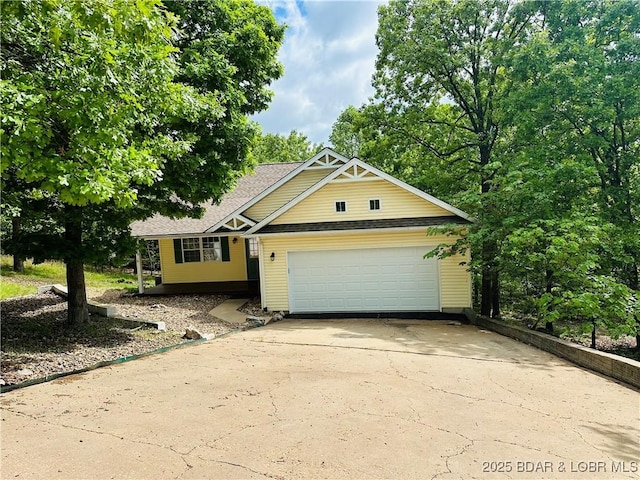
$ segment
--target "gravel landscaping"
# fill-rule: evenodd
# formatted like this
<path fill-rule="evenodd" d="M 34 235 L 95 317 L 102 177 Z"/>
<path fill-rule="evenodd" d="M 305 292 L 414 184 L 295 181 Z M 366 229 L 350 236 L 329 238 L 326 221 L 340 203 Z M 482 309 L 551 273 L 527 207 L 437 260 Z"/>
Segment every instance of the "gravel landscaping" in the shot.
<path fill-rule="evenodd" d="M 1 301 L 2 323 L 0 343 L 2 347 L 0 385 L 12 385 L 34 379 L 86 368 L 101 362 L 150 352 L 160 348 L 188 342 L 183 337 L 187 328 L 192 327 L 204 334 L 221 335 L 238 327 L 208 314 L 211 310 L 229 297 L 219 295 L 189 295 L 154 297 L 144 297 L 134 296 L 122 290 L 109 290 L 100 292 L 90 291 L 91 300 L 103 304 L 115 305 L 119 319 L 91 315 L 89 324 L 73 328 L 65 327 L 67 300 L 53 293 L 23 296 Z M 138 322 L 142 319 L 165 322 L 167 330 L 162 332 Z M 253 300 L 242 309 L 251 316 L 259 312 L 259 301 Z"/>

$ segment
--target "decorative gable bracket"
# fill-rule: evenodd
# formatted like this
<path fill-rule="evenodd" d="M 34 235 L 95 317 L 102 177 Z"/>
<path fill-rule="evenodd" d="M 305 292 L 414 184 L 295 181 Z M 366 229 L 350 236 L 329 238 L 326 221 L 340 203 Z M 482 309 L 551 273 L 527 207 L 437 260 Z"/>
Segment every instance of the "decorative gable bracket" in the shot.
<path fill-rule="evenodd" d="M 381 178 L 372 171 L 372 170 L 361 164 L 356 163 L 341 172 L 337 177 L 332 180 L 332 182 L 347 182 L 369 180 L 378 180 Z"/>
<path fill-rule="evenodd" d="M 327 152 L 320 156 L 307 166 L 307 169 L 334 169 L 343 165 L 346 163 L 345 159 L 342 159 L 330 154 L 331 153 Z"/>
<path fill-rule="evenodd" d="M 229 219 L 227 222 L 223 223 L 220 227 L 225 228 L 232 231 L 237 231 L 254 226 L 257 223 L 247 218 L 238 214 Z"/>

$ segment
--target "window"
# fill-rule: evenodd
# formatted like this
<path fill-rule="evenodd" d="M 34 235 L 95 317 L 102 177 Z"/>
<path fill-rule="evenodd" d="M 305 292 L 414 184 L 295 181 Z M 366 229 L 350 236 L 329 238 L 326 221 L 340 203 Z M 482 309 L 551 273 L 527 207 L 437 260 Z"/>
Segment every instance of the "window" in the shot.
<path fill-rule="evenodd" d="M 369 201 L 369 210 L 380 210 L 380 199 L 372 199 L 370 200 Z"/>
<path fill-rule="evenodd" d="M 335 204 L 335 211 L 338 212 L 346 212 L 346 201 L 336 201 Z"/>
<path fill-rule="evenodd" d="M 221 243 L 219 237 L 205 237 L 202 239 L 202 243 L 203 255 L 204 261 L 220 261 L 222 257 L 222 248 Z"/>
<path fill-rule="evenodd" d="M 182 244 L 183 256 L 184 262 L 201 262 L 200 245 L 200 238 L 182 238 Z"/>
<path fill-rule="evenodd" d="M 257 238 L 249 238 L 249 257 L 252 258 L 258 258 L 259 256 L 259 251 L 258 242 Z"/>
<path fill-rule="evenodd" d="M 175 239 L 174 244 L 176 263 L 182 263 L 218 261 L 230 261 L 223 253 L 223 243 L 228 243 L 228 238 L 225 237 L 223 242 L 221 237 L 204 237 L 200 238 L 195 237 L 189 238 Z M 228 246 L 227 249 L 227 256 L 228 258 Z"/>

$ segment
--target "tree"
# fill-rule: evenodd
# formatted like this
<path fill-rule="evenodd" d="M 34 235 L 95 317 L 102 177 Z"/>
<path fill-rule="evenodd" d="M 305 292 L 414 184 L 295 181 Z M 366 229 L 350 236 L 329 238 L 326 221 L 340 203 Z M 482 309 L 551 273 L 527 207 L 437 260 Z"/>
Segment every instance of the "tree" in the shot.
<path fill-rule="evenodd" d="M 640 244 L 639 206 L 640 202 L 640 72 L 640 12 L 636 1 L 605 2 L 593 0 L 551 3 L 540 5 L 546 27 L 513 57 L 514 78 L 524 86 L 513 99 L 513 110 L 522 136 L 530 138 L 542 131 L 546 133 L 538 144 L 548 140 L 561 147 L 561 155 L 576 158 L 591 170 L 593 176 L 590 188 L 596 194 L 601 220 L 618 227 L 619 256 L 610 259 L 614 275 L 632 289 L 639 290 Z"/>
<path fill-rule="evenodd" d="M 270 133 L 256 136 L 253 144 L 252 151 L 253 158 L 259 163 L 290 162 L 298 162 L 306 160 L 322 149 L 322 145 L 310 142 L 306 136 L 293 129 L 288 136 Z"/>
<path fill-rule="evenodd" d="M 102 263 L 132 250 L 129 224 L 158 212 L 174 216 L 196 215 L 202 212 L 197 202 L 221 196 L 241 170 L 250 164 L 244 157 L 254 131 L 243 112 L 262 108 L 269 94 L 264 85 L 281 70 L 274 58 L 283 33 L 265 6 L 247 10 L 257 21 L 235 10 L 253 5 L 247 2 L 207 2 L 207 6 L 220 13 L 219 23 L 192 24 L 191 44 L 185 37 L 188 27 L 177 37 L 175 16 L 155 0 L 66 2 L 47 0 L 36 2 L 12 2 L 2 5 L 2 166 L 3 182 L 15 176 L 49 195 L 48 212 L 59 228 L 30 237 L 30 244 L 20 244 L 21 251 L 49 258 L 62 258 L 66 261 L 69 292 L 69 324 L 87 320 L 83 264 L 89 261 Z M 257 62 L 245 61 L 246 69 L 232 63 L 241 60 L 241 45 L 260 49 Z M 169 41 L 178 37 L 184 46 L 193 44 L 193 49 L 181 56 Z M 266 57 L 265 74 L 257 67 Z M 242 77 L 255 75 L 255 82 L 245 82 Z M 274 28 L 266 34 L 261 24 Z"/>
<path fill-rule="evenodd" d="M 3 250 L 13 254 L 13 271 L 23 271 L 25 258 L 32 257 L 39 259 L 41 252 L 30 254 L 31 250 L 30 245 L 38 242 L 37 238 L 42 235 L 43 231 L 50 235 L 58 231 L 58 226 L 51 216 L 51 206 L 54 196 L 42 190 L 35 185 L 27 183 L 12 172 L 4 172 L 2 186 L 2 230 L 1 228 Z"/>
<path fill-rule="evenodd" d="M 598 242 L 597 251 L 586 249 L 596 255 L 597 271 L 582 271 L 582 284 L 576 287 L 575 282 L 558 282 L 555 287 L 554 298 L 562 297 L 576 311 L 587 312 L 590 308 L 600 321 L 607 319 L 607 328 L 613 332 L 635 333 L 640 349 L 640 316 L 635 309 L 619 306 L 633 304 L 634 292 L 637 297 L 640 256 L 640 223 L 638 206 L 640 202 L 640 69 L 640 13 L 636 2 L 568 1 L 539 4 L 545 27 L 513 54 L 510 63 L 513 81 L 519 88 L 513 91 L 510 100 L 517 140 L 531 165 L 537 164 L 551 152 L 555 157 L 555 168 L 570 161 L 580 173 L 582 194 L 568 194 L 576 185 L 574 176 L 557 177 L 558 187 L 548 186 L 547 192 L 558 188 L 566 190 L 564 201 L 556 196 L 555 215 L 547 211 L 541 219 L 559 218 L 557 210 L 567 210 L 566 205 L 578 206 L 581 202 L 582 218 L 590 218 L 591 228 L 607 230 L 606 241 Z M 627 300 L 599 305 L 606 299 L 612 300 L 616 296 Z M 594 305 L 595 292 L 600 292 L 600 304 Z M 554 232 L 548 232 L 548 239 L 554 239 Z M 636 315 L 636 325 L 628 319 Z M 613 319 L 617 314 L 617 328 Z M 581 223 L 575 222 L 577 231 Z"/>
<path fill-rule="evenodd" d="M 176 66 L 170 56 L 173 50 L 168 41 L 172 31 L 171 18 L 151 1 L 132 3 L 121 1 L 109 5 L 98 2 L 70 3 L 53 1 L 9 2 L 2 7 L 2 134 L 2 176 L 11 174 L 31 185 L 54 194 L 63 213 L 65 255 L 69 293 L 69 323 L 81 322 L 88 318 L 84 282 L 83 261 L 76 248 L 82 244 L 84 206 L 112 201 L 125 208 L 135 203 L 137 186 L 153 183 L 160 174 L 160 156 L 187 146 L 167 136 L 152 137 L 153 127 L 160 119 L 161 106 L 170 107 L 164 102 L 181 103 L 179 98 L 188 93 L 170 81 Z M 209 107 L 220 109 L 214 98 L 209 98 Z"/>
<path fill-rule="evenodd" d="M 502 0 L 484 2 L 466 1 L 451 2 L 444 0 L 413 1 L 394 1 L 380 8 L 377 41 L 379 49 L 374 80 L 377 98 L 391 122 L 385 123 L 384 128 L 397 131 L 429 152 L 431 156 L 451 165 L 462 164 L 467 172 L 475 174 L 479 190 L 476 204 L 471 213 L 476 214 L 478 228 L 475 237 L 479 245 L 475 250 L 475 262 L 479 264 L 482 278 L 481 313 L 485 315 L 500 316 L 498 248 L 495 224 L 500 224 L 500 214 L 495 195 L 487 195 L 500 189 L 496 178 L 505 158 L 499 154 L 507 149 L 500 143 L 506 126 L 503 121 L 502 103 L 505 93 L 505 62 L 507 54 L 525 40 L 535 15 L 531 5 Z"/>
<path fill-rule="evenodd" d="M 354 106 L 350 105 L 341 113 L 332 127 L 332 131 L 330 135 L 329 139 L 335 150 L 349 158 L 358 157 L 360 153 L 360 148 L 363 141 L 361 129 L 359 125 L 359 120 L 360 112 Z"/>
<path fill-rule="evenodd" d="M 277 23 L 269 7 L 256 5 L 252 0 L 170 0 L 165 2 L 167 8 L 178 16 L 178 33 L 173 39 L 173 44 L 180 49 L 177 81 L 194 87 L 200 92 L 209 92 L 215 94 L 223 109 L 221 115 L 208 120 L 176 118 L 165 126 L 167 133 L 177 130 L 194 138 L 190 154 L 166 165 L 163 182 L 154 184 L 152 191 L 145 201 L 151 202 L 160 194 L 161 204 L 155 203 L 152 209 L 171 215 L 185 215 L 185 199 L 189 205 L 188 214 L 200 214 L 199 203 L 212 199 L 217 200 L 235 185 L 235 181 L 253 167 L 249 152 L 254 137 L 259 134 L 258 126 L 247 117 L 266 108 L 273 94 L 268 88 L 270 83 L 282 75 L 283 68 L 276 58 L 284 35 L 284 26 Z M 174 197 L 183 201 L 169 202 Z"/>
<path fill-rule="evenodd" d="M 432 138 L 434 142 L 442 140 L 429 126 L 410 125 L 410 121 L 401 113 L 397 115 L 389 113 L 382 104 L 369 104 L 361 107 L 353 125 L 362 139 L 359 149 L 360 158 L 390 174 L 418 188 L 450 203 L 457 205 L 466 210 L 471 211 L 477 209 L 477 197 L 473 192 L 479 189 L 477 172 L 462 161 L 452 161 L 448 158 L 435 156 L 430 150 L 420 143 L 416 142 L 415 137 L 427 139 Z M 413 136 L 406 135 L 406 128 L 411 128 Z M 442 104 L 440 109 L 449 109 L 452 105 Z M 453 133 L 449 131 L 449 140 Z"/>

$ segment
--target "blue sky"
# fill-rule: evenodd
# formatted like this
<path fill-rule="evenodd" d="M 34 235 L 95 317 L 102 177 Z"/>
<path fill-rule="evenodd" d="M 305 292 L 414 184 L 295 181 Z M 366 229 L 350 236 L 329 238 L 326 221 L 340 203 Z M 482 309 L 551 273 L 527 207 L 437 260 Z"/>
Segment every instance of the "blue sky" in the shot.
<path fill-rule="evenodd" d="M 349 105 L 361 106 L 374 93 L 370 82 L 374 71 L 376 54 L 375 37 L 377 26 L 377 6 L 383 2 L 372 0 L 349 1 L 337 0 L 259 0 L 259 3 L 268 5 L 274 12 L 278 21 L 288 25 L 284 42 L 280 50 L 279 59 L 284 65 L 284 76 L 270 86 L 275 95 L 268 110 L 251 117 L 261 125 L 264 133 L 274 133 L 287 134 L 294 129 L 306 135 L 312 142 L 327 144 L 332 125 L 340 113 Z"/>

